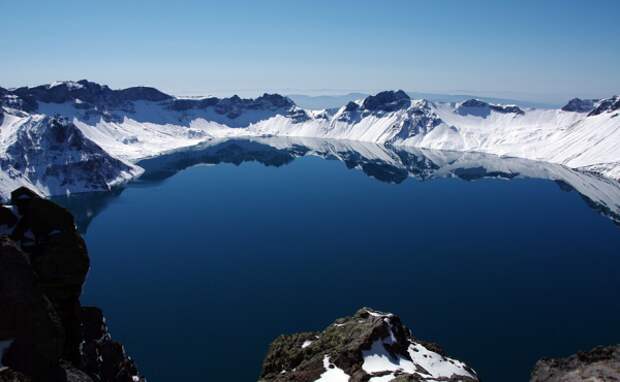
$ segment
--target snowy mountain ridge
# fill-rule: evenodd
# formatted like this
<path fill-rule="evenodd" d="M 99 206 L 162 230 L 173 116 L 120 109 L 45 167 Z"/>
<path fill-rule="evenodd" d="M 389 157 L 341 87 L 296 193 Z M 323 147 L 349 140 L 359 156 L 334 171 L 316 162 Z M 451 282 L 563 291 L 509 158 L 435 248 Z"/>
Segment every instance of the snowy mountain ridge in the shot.
<path fill-rule="evenodd" d="M 12 142 L 12 152 L 7 144 L 0 145 L 2 191 L 17 184 L 33 186 L 46 195 L 109 188 L 140 174 L 141 170 L 132 163 L 174 149 L 190 146 L 216 138 L 274 136 L 307 137 L 358 141 L 415 148 L 483 153 L 557 163 L 578 170 L 596 173 L 615 180 L 620 178 L 620 96 L 599 100 L 572 99 L 561 109 L 523 109 L 517 106 L 492 104 L 476 99 L 455 103 L 443 103 L 411 99 L 403 90 L 382 92 L 345 105 L 338 109 L 308 110 L 300 108 L 289 98 L 276 94 L 266 94 L 255 99 L 206 97 L 202 98 L 178 98 L 149 87 L 136 87 L 118 90 L 86 80 L 12 89 L 0 89 L 0 131 L 3 142 Z M 35 151 L 40 159 L 53 154 L 49 166 L 65 163 L 64 170 L 50 170 L 40 162 L 34 163 L 31 155 L 22 155 L 23 163 L 18 165 L 14 151 L 20 146 Z M 81 144 L 44 140 L 49 146 L 37 146 L 37 137 L 59 136 L 59 126 L 68 131 L 66 137 L 79 137 Z M 72 173 L 81 166 L 94 166 L 90 172 L 97 180 Z"/>

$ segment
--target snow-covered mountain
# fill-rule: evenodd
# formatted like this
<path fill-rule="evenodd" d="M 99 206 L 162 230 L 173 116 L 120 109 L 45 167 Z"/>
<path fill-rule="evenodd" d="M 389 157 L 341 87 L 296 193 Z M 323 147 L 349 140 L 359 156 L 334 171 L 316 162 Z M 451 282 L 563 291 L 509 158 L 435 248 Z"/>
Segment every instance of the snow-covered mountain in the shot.
<path fill-rule="evenodd" d="M 34 136 L 50 129 L 50 121 L 58 121 L 82 141 L 85 148 L 77 148 L 67 142 L 54 145 L 54 161 L 72 164 L 72 168 L 80 168 L 76 163 L 87 163 L 97 153 L 101 165 L 89 170 L 90 179 L 67 171 L 48 170 L 54 162 L 34 161 L 31 155 L 22 156 L 23 163 L 2 167 L 2 191 L 21 183 L 34 186 L 45 194 L 51 194 L 108 188 L 139 174 L 141 170 L 131 163 L 174 149 L 190 146 L 217 138 L 271 136 L 308 137 L 367 142 L 400 147 L 484 153 L 557 163 L 581 171 L 595 173 L 616 180 L 620 179 L 620 102 L 619 96 L 601 100 L 572 100 L 562 109 L 523 109 L 513 105 L 497 105 L 474 99 L 456 103 L 442 103 L 411 99 L 404 91 L 385 91 L 348 104 L 337 110 L 305 110 L 296 106 L 290 99 L 276 94 L 266 94 L 255 99 L 229 98 L 176 98 L 149 87 L 139 87 L 117 90 L 85 80 L 74 82 L 68 81 L 28 88 L 0 89 L 2 141 L 13 142 L 13 150 L 18 146 L 39 148 L 39 156 L 45 156 L 49 150 L 36 144 Z M 0 148 L 1 161 L 17 161 L 4 142 Z M 21 141 L 12 140 L 12 136 L 21 136 Z"/>
<path fill-rule="evenodd" d="M 52 117 L 39 114 L 32 115 L 13 111 L 4 114 L 0 131 L 0 186 L 0 195 L 5 199 L 11 190 L 21 185 L 25 185 L 48 195 L 62 194 L 69 190 L 75 192 L 106 190 L 115 185 L 123 183 L 141 174 L 142 169 L 132 164 L 120 160 L 110 155 L 95 143 L 87 138 L 72 122 L 62 117 Z"/>

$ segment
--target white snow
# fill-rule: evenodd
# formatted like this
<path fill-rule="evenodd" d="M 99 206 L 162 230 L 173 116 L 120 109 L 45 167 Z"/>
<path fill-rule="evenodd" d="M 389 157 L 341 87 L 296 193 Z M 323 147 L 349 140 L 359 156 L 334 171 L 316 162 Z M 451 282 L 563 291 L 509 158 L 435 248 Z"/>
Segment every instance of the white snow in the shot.
<path fill-rule="evenodd" d="M 413 362 L 422 367 L 434 378 L 449 377 L 453 375 L 466 376 L 474 378 L 475 376 L 465 369 L 465 365 L 460 361 L 443 356 L 429 350 L 420 344 L 412 343 L 409 347 L 408 352 Z"/>
<path fill-rule="evenodd" d="M 323 359 L 323 365 L 326 371 L 322 373 L 319 379 L 315 380 L 315 382 L 349 382 L 350 376 L 346 374 L 343 370 L 337 367 L 332 363 L 330 361 L 330 357 L 326 354 Z"/>
<path fill-rule="evenodd" d="M 61 85 L 65 85 L 70 89 L 79 89 L 83 88 L 83 85 L 82 85 L 77 82 L 73 81 L 57 81 L 52 83 L 47 87 L 50 88 L 50 89 Z"/>
<path fill-rule="evenodd" d="M 361 368 L 369 374 L 388 371 L 400 371 L 411 374 L 417 371 L 413 362 L 402 357 L 394 357 L 388 353 L 381 340 L 377 340 L 372 344 L 370 349 L 363 352 L 364 362 Z"/>
<path fill-rule="evenodd" d="M 310 119 L 296 123 L 280 110 L 267 109 L 245 109 L 236 119 L 218 113 L 212 108 L 176 111 L 169 108 L 165 102 L 134 101 L 130 110 L 111 110 L 106 118 L 95 112 L 75 108 L 75 102 L 56 104 L 39 103 L 38 113 L 48 115 L 60 114 L 72 120 L 87 138 L 94 142 L 112 156 L 128 163 L 218 138 L 279 136 L 283 137 L 310 138 L 390 144 L 396 147 L 485 153 L 508 157 L 516 157 L 555 163 L 584 172 L 593 172 L 616 180 L 620 180 L 620 118 L 617 111 L 592 116 L 582 113 L 545 109 L 526 109 L 522 115 L 491 110 L 487 113 L 464 113 L 458 111 L 459 104 L 447 103 L 434 103 L 423 100 L 412 100 L 409 107 L 390 112 L 356 112 L 350 115 L 343 106 L 339 111 L 305 111 Z M 6 154 L 7 147 L 18 131 L 30 121 L 41 120 L 41 115 L 32 115 L 5 107 L 0 130 L 0 157 Z M 32 187 L 48 195 L 67 190 L 54 185 L 32 182 L 19 174 L 2 171 L 0 175 L 0 190 L 4 192 L 20 185 Z M 134 168 L 133 174 L 125 174 L 114 183 L 121 183 L 140 174 L 140 169 Z M 78 83 L 62 82 L 71 87 L 82 86 Z M 78 192 L 84 190 L 77 186 L 67 191 Z"/>
<path fill-rule="evenodd" d="M 302 349 L 307 347 L 311 345 L 313 342 L 314 341 L 307 340 L 303 342 L 301 346 Z"/>
<path fill-rule="evenodd" d="M 58 129 L 69 140 L 84 144 L 71 146 L 67 144 L 63 147 L 56 142 L 49 118 L 41 114 L 29 114 L 6 108 L 0 124 L 0 160 L 3 164 L 0 174 L 0 198 L 6 200 L 10 192 L 20 186 L 26 186 L 44 195 L 58 195 L 75 192 L 107 190 L 114 186 L 124 183 L 141 174 L 142 169 L 124 160 L 109 155 L 94 143 L 78 137 L 82 134 L 78 127 Z M 109 167 L 99 169 L 102 173 L 92 173 L 92 166 L 80 166 L 89 163 L 105 164 Z M 48 171 L 60 174 L 57 176 L 48 175 Z M 64 173 L 70 169 L 72 173 Z M 118 166 L 113 168 L 108 165 Z"/>
<path fill-rule="evenodd" d="M 393 316 L 393 314 L 389 313 L 387 314 L 370 310 L 367 309 L 366 312 L 370 315 L 374 317 L 383 317 L 388 318 Z"/>
<path fill-rule="evenodd" d="M 409 374 L 413 374 L 417 373 L 427 378 L 449 378 L 453 376 L 462 376 L 476 378 L 465 367 L 463 363 L 457 360 L 445 357 L 429 350 L 420 344 L 414 343 L 410 344 L 408 351 L 411 360 L 405 358 L 401 356 L 392 356 L 386 349 L 382 340 L 377 340 L 372 345 L 370 350 L 363 351 L 364 362 L 361 368 L 368 374 L 390 372 L 397 372 Z M 373 381 L 389 381 L 383 376 L 376 379 L 370 379 Z M 417 366 L 421 367 L 427 372 L 425 373 L 419 370 Z"/>

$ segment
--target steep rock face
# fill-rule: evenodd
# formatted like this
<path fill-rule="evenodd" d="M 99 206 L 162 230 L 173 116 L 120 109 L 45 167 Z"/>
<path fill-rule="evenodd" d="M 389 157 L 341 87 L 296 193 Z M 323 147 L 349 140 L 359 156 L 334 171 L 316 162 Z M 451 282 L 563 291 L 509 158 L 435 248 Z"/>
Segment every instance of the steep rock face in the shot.
<path fill-rule="evenodd" d="M 611 345 L 613 346 L 598 347 L 586 352 L 579 352 L 566 358 L 548 358 L 539 360 L 535 366 L 531 376 L 530 382 L 579 382 L 583 381 L 596 382 L 616 381 L 620 380 L 620 345 Z"/>
<path fill-rule="evenodd" d="M 305 382 L 348 381 L 352 382 L 365 381 L 375 382 L 384 381 L 478 381 L 475 371 L 463 363 L 448 357 L 437 345 L 417 340 L 395 315 L 376 311 L 369 308 L 362 308 L 354 316 L 339 319 L 323 331 L 280 336 L 272 344 L 263 365 L 260 382 Z"/>
<path fill-rule="evenodd" d="M 42 185 L 47 194 L 58 194 L 67 191 L 91 191 L 108 190 L 113 186 L 128 180 L 139 174 L 141 170 L 135 166 L 123 162 L 111 156 L 89 139 L 71 122 L 64 118 L 43 116 L 31 116 L 22 123 L 9 126 L 0 133 L 5 146 L 0 158 L 0 167 L 7 176 L 20 183 Z"/>
<path fill-rule="evenodd" d="M 35 260 L 17 244 L 5 236 L 0 236 L 0 341 L 9 341 L 10 345 L 2 350 L 1 359 L 6 368 L 0 368 L 0 382 L 11 381 L 30 381 L 33 376 L 39 376 L 40 380 L 65 380 L 69 382 L 144 382 L 134 363 L 126 354 L 122 344 L 112 340 L 101 311 L 94 307 L 82 307 L 79 316 L 81 322 L 76 344 L 81 343 L 77 361 L 71 364 L 65 359 L 65 352 L 69 337 L 64 314 L 43 284 L 45 273 L 39 265 L 43 259 L 48 258 L 48 264 L 54 264 L 55 274 L 70 273 L 80 266 L 82 254 L 86 251 L 79 241 L 61 240 L 62 251 L 53 252 L 59 247 L 41 245 L 37 250 L 38 256 Z M 60 219 L 61 215 L 49 213 L 49 202 L 31 204 L 30 208 L 41 208 L 38 214 L 33 212 L 31 216 L 44 216 L 45 222 L 29 222 L 37 226 L 39 231 L 43 229 L 40 225 L 50 225 L 49 220 Z M 5 216 L 2 223 L 11 223 Z M 57 279 L 70 282 L 67 277 Z M 6 209 L 4 216 L 12 210 Z"/>
<path fill-rule="evenodd" d="M 63 338 L 62 326 L 59 318 L 48 299 L 41 292 L 37 285 L 37 280 L 26 255 L 21 250 L 16 243 L 4 236 L 0 236 L 0 306 L 2 310 L 0 317 L 0 340 L 17 340 L 19 349 L 31 347 L 35 344 L 47 344 L 38 349 L 45 357 L 52 357 L 58 354 Z M 12 359 L 22 369 L 32 368 L 29 358 Z M 6 350 L 4 355 L 0 354 L 3 365 L 9 355 Z"/>
<path fill-rule="evenodd" d="M 82 307 L 83 342 L 81 350 L 82 352 L 82 371 L 95 381 L 138 382 L 145 382 L 145 378 L 140 375 L 134 362 L 126 353 L 122 344 L 112 339 L 105 322 L 105 319 L 101 310 L 96 307 Z"/>

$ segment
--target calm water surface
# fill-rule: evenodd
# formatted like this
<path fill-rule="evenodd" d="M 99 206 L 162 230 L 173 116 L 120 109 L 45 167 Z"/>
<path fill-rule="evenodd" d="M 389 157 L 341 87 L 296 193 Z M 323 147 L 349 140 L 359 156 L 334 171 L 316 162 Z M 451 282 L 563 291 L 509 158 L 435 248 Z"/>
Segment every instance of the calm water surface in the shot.
<path fill-rule="evenodd" d="M 467 181 L 453 177 L 426 181 L 399 178 L 398 184 L 380 181 L 361 171 L 348 169 L 356 163 L 310 157 L 282 161 L 272 154 L 269 166 L 239 157 L 234 163 L 190 167 L 197 161 L 187 161 L 176 169 L 153 177 L 105 197 L 64 200 L 80 215 L 89 207 L 86 237 L 93 263 L 82 302 L 102 307 L 114 337 L 123 342 L 149 381 L 173 381 L 182 378 L 215 381 L 255 381 L 270 342 L 279 334 L 322 329 L 335 319 L 367 306 L 399 314 L 417 337 L 440 343 L 450 354 L 471 364 L 485 381 L 526 381 L 536 360 L 544 356 L 562 356 L 600 344 L 620 343 L 620 228 L 587 204 L 577 192 L 566 192 L 553 181 L 528 179 Z"/>

